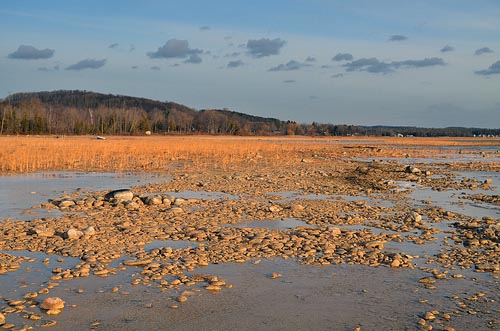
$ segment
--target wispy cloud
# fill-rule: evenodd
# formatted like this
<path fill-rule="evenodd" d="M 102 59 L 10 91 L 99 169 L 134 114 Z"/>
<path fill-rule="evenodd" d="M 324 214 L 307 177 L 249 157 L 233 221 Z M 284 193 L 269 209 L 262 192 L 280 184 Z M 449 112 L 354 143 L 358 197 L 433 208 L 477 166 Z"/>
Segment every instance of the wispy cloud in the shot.
<path fill-rule="evenodd" d="M 100 68 L 104 66 L 106 62 L 106 59 L 99 60 L 93 59 L 85 59 L 78 62 L 67 67 L 66 66 L 66 70 L 75 70 L 77 71 L 87 69 L 96 69 Z"/>
<path fill-rule="evenodd" d="M 199 29 L 202 31 L 206 31 L 211 30 L 211 27 L 209 26 L 204 25 L 206 26 L 201 26 Z"/>
<path fill-rule="evenodd" d="M 298 70 L 304 67 L 309 66 L 311 65 L 303 63 L 302 63 L 295 60 L 291 60 L 285 64 L 280 64 L 277 66 L 270 68 L 269 71 L 287 71 Z"/>
<path fill-rule="evenodd" d="M 231 61 L 227 64 L 227 68 L 235 68 L 243 66 L 245 64 L 240 60 L 236 60 L 238 61 Z"/>
<path fill-rule="evenodd" d="M 202 58 L 197 54 L 192 54 L 183 62 L 185 63 L 198 64 L 202 62 Z"/>
<path fill-rule="evenodd" d="M 115 49 L 120 45 L 117 43 L 112 43 L 114 44 L 110 44 L 108 47 L 108 48 Z"/>
<path fill-rule="evenodd" d="M 404 35 L 393 35 L 389 37 L 388 41 L 395 42 L 404 41 L 408 39 L 408 37 Z"/>
<path fill-rule="evenodd" d="M 49 49 L 38 49 L 33 46 L 29 45 L 20 45 L 17 50 L 9 54 L 7 58 L 14 59 L 34 60 L 39 59 L 46 59 L 51 58 L 54 54 L 55 50 Z"/>
<path fill-rule="evenodd" d="M 274 55 L 278 55 L 281 48 L 285 45 L 285 41 L 279 38 L 272 39 L 264 38 L 254 40 L 248 40 L 246 47 L 249 54 L 254 57 L 259 58 Z"/>
<path fill-rule="evenodd" d="M 454 47 L 453 47 L 449 45 L 445 45 L 444 47 L 440 49 L 440 53 L 441 51 L 442 53 L 454 51 Z"/>
<path fill-rule="evenodd" d="M 346 68 L 346 71 L 364 71 L 372 73 L 381 73 L 385 74 L 390 73 L 400 68 L 419 68 L 435 66 L 441 66 L 446 64 L 443 59 L 435 57 L 431 58 L 425 58 L 421 60 L 408 60 L 388 62 L 383 62 L 375 58 L 363 58 L 347 63 L 342 66 Z"/>
<path fill-rule="evenodd" d="M 488 47 L 483 47 L 478 49 L 473 53 L 476 55 L 480 55 L 490 53 L 494 53 L 494 51 Z"/>

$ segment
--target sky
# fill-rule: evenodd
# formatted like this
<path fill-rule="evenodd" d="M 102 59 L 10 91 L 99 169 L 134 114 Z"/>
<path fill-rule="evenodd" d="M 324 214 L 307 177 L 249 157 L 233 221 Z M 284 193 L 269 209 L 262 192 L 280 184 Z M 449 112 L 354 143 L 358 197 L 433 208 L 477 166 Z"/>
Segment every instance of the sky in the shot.
<path fill-rule="evenodd" d="M 500 128 L 500 0 L 351 0 L 280 0 L 144 1 L 3 0 L 0 9 L 0 98 L 19 92 L 62 90 L 82 90 L 135 96 L 180 103 L 196 109 L 224 108 L 249 114 L 299 122 L 365 125 L 397 125 L 427 127 L 458 126 Z"/>

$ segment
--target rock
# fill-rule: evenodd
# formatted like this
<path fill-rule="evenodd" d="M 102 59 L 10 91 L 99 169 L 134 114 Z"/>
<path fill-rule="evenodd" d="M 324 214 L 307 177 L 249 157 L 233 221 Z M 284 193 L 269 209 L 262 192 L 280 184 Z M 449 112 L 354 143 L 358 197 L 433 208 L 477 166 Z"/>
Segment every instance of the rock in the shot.
<path fill-rule="evenodd" d="M 271 206 L 268 208 L 270 212 L 274 213 L 279 212 L 283 209 L 282 208 L 278 206 L 274 205 L 272 206 Z"/>
<path fill-rule="evenodd" d="M 72 200 L 63 200 L 58 203 L 58 207 L 61 208 L 67 208 L 75 205 L 75 202 Z"/>
<path fill-rule="evenodd" d="M 209 291 L 218 292 L 216 291 L 221 291 L 221 287 L 216 285 L 209 285 L 204 288 L 208 291 Z"/>
<path fill-rule="evenodd" d="M 342 234 L 340 233 L 342 233 L 340 228 L 332 226 L 330 226 L 329 225 L 328 230 L 333 236 L 338 236 Z"/>
<path fill-rule="evenodd" d="M 64 307 L 65 302 L 60 298 L 58 297 L 49 297 L 44 300 L 40 306 L 41 309 L 46 310 L 47 315 L 55 315 L 61 312 L 61 311 Z"/>
<path fill-rule="evenodd" d="M 6 320 L 5 315 L 1 313 L 0 314 L 0 325 L 4 325 Z"/>
<path fill-rule="evenodd" d="M 140 207 L 139 203 L 138 203 L 134 201 L 128 200 L 130 201 L 125 201 L 125 203 L 124 205 L 127 210 L 138 210 Z"/>
<path fill-rule="evenodd" d="M 406 167 L 404 172 L 406 173 L 413 174 L 420 174 L 421 172 L 421 170 L 419 168 L 415 167 L 409 165 L 409 166 Z"/>
<path fill-rule="evenodd" d="M 384 248 L 384 242 L 380 241 L 373 241 L 365 243 L 365 247 L 368 249 L 376 249 L 380 250 Z"/>
<path fill-rule="evenodd" d="M 40 237 L 50 237 L 55 235 L 55 230 L 52 228 L 36 228 L 31 231 L 30 230 L 30 234 L 35 234 Z"/>
<path fill-rule="evenodd" d="M 186 203 L 188 201 L 182 198 L 175 198 L 174 203 L 172 203 L 176 206 L 180 206 Z"/>
<path fill-rule="evenodd" d="M 436 281 L 436 279 L 432 277 L 424 277 L 419 280 L 419 283 L 426 284 L 434 284 Z"/>
<path fill-rule="evenodd" d="M 93 226 L 90 226 L 88 227 L 82 231 L 84 235 L 89 236 L 91 236 L 95 234 L 96 232 Z"/>
<path fill-rule="evenodd" d="M 134 196 L 133 192 L 128 189 L 118 189 L 120 190 L 115 190 L 110 192 L 105 195 L 105 199 L 109 201 L 111 200 L 120 201 L 128 201 L 132 200 Z"/>
<path fill-rule="evenodd" d="M 68 239 L 72 240 L 81 238 L 84 234 L 82 231 L 72 228 L 63 233 L 63 237 L 64 239 Z"/>
<path fill-rule="evenodd" d="M 422 219 L 422 216 L 416 212 L 412 212 L 406 216 L 405 221 L 405 222 L 412 223 L 421 223 Z"/>
<path fill-rule="evenodd" d="M 169 209 L 169 210 L 175 214 L 179 214 L 184 212 L 184 210 L 182 208 L 178 207 L 173 207 Z"/>
<path fill-rule="evenodd" d="M 185 302 L 189 299 L 185 296 L 183 295 L 179 296 L 178 296 L 176 300 L 181 303 L 184 302 Z"/>
<path fill-rule="evenodd" d="M 294 211 L 302 211 L 306 208 L 305 207 L 299 204 L 295 204 L 291 206 L 291 210 Z"/>
<path fill-rule="evenodd" d="M 274 279 L 282 277 L 282 274 L 278 273 L 272 273 L 271 276 L 272 279 Z"/>
<path fill-rule="evenodd" d="M 143 202 L 147 205 L 159 205 L 163 203 L 163 199 L 162 196 L 158 195 L 154 195 L 156 196 L 148 196 L 143 199 Z"/>

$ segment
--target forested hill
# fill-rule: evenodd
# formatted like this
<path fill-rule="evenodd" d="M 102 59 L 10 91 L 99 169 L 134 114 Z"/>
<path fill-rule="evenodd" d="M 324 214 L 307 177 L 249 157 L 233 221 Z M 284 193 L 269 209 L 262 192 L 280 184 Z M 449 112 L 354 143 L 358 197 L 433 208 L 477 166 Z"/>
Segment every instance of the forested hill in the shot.
<path fill-rule="evenodd" d="M 144 98 L 74 90 L 62 90 L 49 92 L 15 93 L 0 101 L 0 134 L 62 134 L 135 135 L 145 134 L 148 130 L 154 134 L 218 134 L 241 135 L 292 135 L 347 136 L 352 135 L 375 136 L 421 136 L 426 137 L 449 136 L 463 137 L 484 136 L 500 136 L 500 129 L 464 128 L 460 127 L 434 128 L 375 126 L 363 126 L 323 123 L 300 124 L 291 121 L 255 116 L 224 109 L 213 109 L 197 110 L 178 103 L 157 101 Z"/>
<path fill-rule="evenodd" d="M 0 114 L 3 118 L 0 134 L 114 134 L 118 135 L 129 134 L 143 134 L 147 131 L 154 133 L 185 133 L 236 134 L 268 134 L 282 130 L 286 123 L 278 119 L 259 117 L 227 110 L 211 109 L 197 111 L 187 106 L 172 102 L 164 102 L 143 98 L 75 90 L 61 90 L 48 92 L 17 93 L 9 96 L 0 103 Z"/>
<path fill-rule="evenodd" d="M 142 109 L 149 113 L 152 109 L 167 110 L 174 108 L 185 111 L 193 111 L 189 107 L 171 102 L 163 102 L 144 98 L 119 95 L 105 94 L 88 91 L 70 90 L 60 90 L 58 91 L 22 93 L 11 94 L 7 99 L 12 104 L 18 105 L 22 102 L 29 101 L 33 99 L 39 99 L 44 105 L 55 106 L 74 107 L 80 109 L 86 109 L 90 108 L 95 109 L 102 106 L 109 108 L 131 108 Z"/>

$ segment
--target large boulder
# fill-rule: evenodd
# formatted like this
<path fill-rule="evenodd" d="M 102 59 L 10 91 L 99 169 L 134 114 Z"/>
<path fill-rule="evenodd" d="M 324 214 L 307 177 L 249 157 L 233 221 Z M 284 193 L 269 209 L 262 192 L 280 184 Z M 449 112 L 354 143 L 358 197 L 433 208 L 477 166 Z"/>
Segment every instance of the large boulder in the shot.
<path fill-rule="evenodd" d="M 115 201 L 128 201 L 132 200 L 134 196 L 133 192 L 128 189 L 118 189 L 120 190 L 115 190 L 110 192 L 105 195 L 105 199 L 108 201 L 114 200 Z"/>

